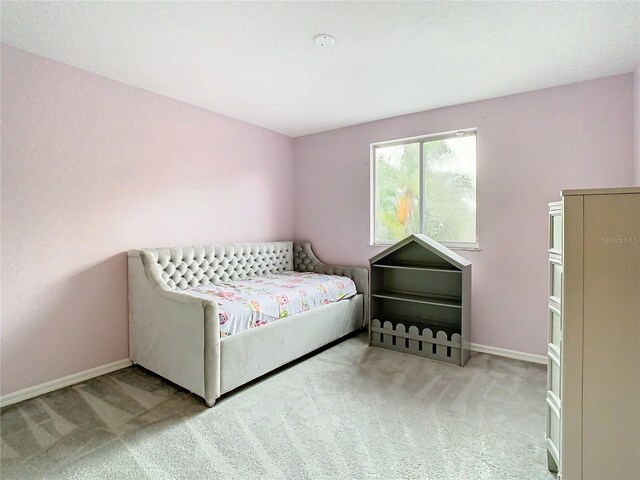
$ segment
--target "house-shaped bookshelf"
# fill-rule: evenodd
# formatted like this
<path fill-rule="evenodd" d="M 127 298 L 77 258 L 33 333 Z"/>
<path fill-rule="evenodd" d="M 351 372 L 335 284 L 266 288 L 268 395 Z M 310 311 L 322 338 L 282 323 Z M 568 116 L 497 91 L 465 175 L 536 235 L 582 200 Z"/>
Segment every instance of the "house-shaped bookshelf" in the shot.
<path fill-rule="evenodd" d="M 424 234 L 414 234 L 391 246 L 370 259 L 371 284 L 370 289 L 370 322 L 369 339 L 371 345 L 438 360 L 464 367 L 469 357 L 471 298 L 471 262 Z"/>

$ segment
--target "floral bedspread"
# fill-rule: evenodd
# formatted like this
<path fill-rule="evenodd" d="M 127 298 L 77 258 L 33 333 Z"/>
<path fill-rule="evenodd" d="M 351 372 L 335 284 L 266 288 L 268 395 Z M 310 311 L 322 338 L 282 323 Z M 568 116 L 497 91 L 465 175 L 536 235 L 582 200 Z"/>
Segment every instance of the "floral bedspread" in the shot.
<path fill-rule="evenodd" d="M 199 286 L 188 291 L 198 297 L 217 301 L 221 336 L 227 336 L 323 305 L 354 296 L 357 292 L 354 282 L 346 277 L 305 272 L 288 272 L 259 276 L 217 285 Z"/>

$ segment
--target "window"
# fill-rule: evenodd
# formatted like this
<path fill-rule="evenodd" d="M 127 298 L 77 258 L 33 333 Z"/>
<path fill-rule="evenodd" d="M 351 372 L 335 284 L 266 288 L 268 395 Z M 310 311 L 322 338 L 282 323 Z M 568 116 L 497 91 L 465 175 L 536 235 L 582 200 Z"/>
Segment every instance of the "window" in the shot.
<path fill-rule="evenodd" d="M 383 245 L 394 243 L 413 233 L 423 233 L 452 248 L 477 248 L 476 223 L 476 130 L 472 129 L 375 144 L 371 145 L 372 163 L 372 215 L 371 236 L 372 244 Z"/>

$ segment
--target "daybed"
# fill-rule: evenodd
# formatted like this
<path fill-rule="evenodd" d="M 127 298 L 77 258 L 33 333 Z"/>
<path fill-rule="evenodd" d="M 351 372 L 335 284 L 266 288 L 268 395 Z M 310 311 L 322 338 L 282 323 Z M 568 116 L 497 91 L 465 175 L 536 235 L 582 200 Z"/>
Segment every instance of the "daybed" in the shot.
<path fill-rule="evenodd" d="M 131 360 L 202 397 L 208 406 L 213 406 L 220 396 L 270 371 L 363 327 L 367 318 L 368 272 L 366 268 L 325 265 L 316 258 L 307 242 L 266 242 L 260 243 L 132 250 L 128 252 L 129 308 L 129 339 Z M 352 280 L 357 291 L 350 297 L 283 318 L 221 338 L 218 302 L 213 298 L 203 298 L 202 287 L 232 283 L 238 280 L 292 271 L 311 272 L 346 277 Z"/>

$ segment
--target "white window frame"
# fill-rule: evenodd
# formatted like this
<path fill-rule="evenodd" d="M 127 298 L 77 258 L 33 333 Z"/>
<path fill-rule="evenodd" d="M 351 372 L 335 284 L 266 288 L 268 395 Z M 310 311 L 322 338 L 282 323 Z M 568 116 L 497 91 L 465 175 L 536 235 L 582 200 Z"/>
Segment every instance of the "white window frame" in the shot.
<path fill-rule="evenodd" d="M 443 242 L 443 244 L 449 248 L 459 250 L 479 250 L 478 233 L 479 215 L 477 205 L 478 192 L 477 171 L 478 162 L 477 147 L 478 129 L 474 127 L 431 134 L 423 135 L 388 141 L 371 143 L 370 147 L 370 246 L 386 246 L 393 245 L 397 241 L 376 241 L 375 236 L 375 170 L 376 166 L 375 157 L 376 148 L 415 143 L 419 143 L 420 185 L 420 230 L 423 231 L 424 225 L 424 203 L 423 205 L 424 192 L 423 151 L 422 144 L 427 142 L 472 135 L 476 136 L 476 217 L 475 242 Z"/>

